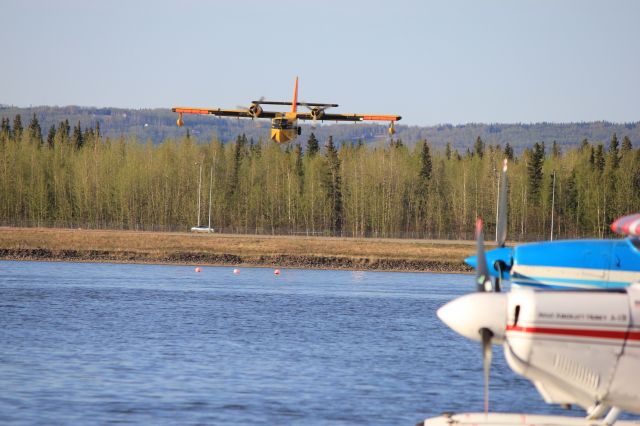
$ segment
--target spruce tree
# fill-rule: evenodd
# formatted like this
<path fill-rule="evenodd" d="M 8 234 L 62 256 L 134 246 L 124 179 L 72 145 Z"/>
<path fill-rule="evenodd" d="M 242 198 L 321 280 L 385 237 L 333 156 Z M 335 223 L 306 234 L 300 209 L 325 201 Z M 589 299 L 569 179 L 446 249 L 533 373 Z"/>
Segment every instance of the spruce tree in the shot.
<path fill-rule="evenodd" d="M 295 145 L 294 149 L 295 163 L 295 167 L 296 173 L 299 179 L 299 194 L 303 194 L 304 184 L 304 177 L 303 158 L 303 154 L 301 145 L 299 143 Z"/>
<path fill-rule="evenodd" d="M 507 142 L 504 149 L 504 157 L 508 159 L 509 161 L 513 161 L 514 157 L 514 152 L 512 146 Z"/>
<path fill-rule="evenodd" d="M 16 114 L 16 115 L 13 122 L 13 135 L 16 141 L 20 139 L 22 135 L 23 129 L 22 123 L 21 120 L 21 116 L 20 114 Z"/>
<path fill-rule="evenodd" d="M 596 169 L 601 173 L 604 169 L 605 164 L 604 149 L 603 144 L 598 144 L 595 151 L 593 163 Z"/>
<path fill-rule="evenodd" d="M 418 214 L 420 218 L 425 219 L 427 215 L 429 193 L 432 174 L 432 159 L 428 142 L 425 140 L 422 145 L 420 156 L 421 167 L 418 176 L 418 184 L 416 192 L 416 196 L 418 203 Z"/>
<path fill-rule="evenodd" d="M 572 170 L 565 187 L 566 205 L 567 213 L 570 215 L 571 219 L 574 219 L 577 212 L 578 202 L 578 194 L 576 180 L 576 174 L 575 170 Z"/>
<path fill-rule="evenodd" d="M 89 127 L 86 127 L 83 133 L 83 141 L 88 142 L 93 141 L 95 140 L 94 133 L 93 129 Z"/>
<path fill-rule="evenodd" d="M 77 126 L 75 126 L 73 130 L 73 134 L 71 140 L 72 145 L 77 149 L 79 149 L 83 147 L 84 141 L 80 122 L 79 120 Z"/>
<path fill-rule="evenodd" d="M 262 153 L 262 141 L 260 138 L 253 146 L 251 152 L 252 157 L 259 158 L 261 157 Z"/>
<path fill-rule="evenodd" d="M 34 112 L 28 127 L 29 133 L 29 138 L 37 143 L 42 144 L 43 140 L 42 130 L 38 120 Z"/>
<path fill-rule="evenodd" d="M 431 178 L 432 172 L 432 160 L 429 145 L 425 139 L 422 147 L 421 158 L 421 169 L 419 175 L 424 184 L 428 184 Z"/>
<path fill-rule="evenodd" d="M 317 139 L 314 133 L 312 132 L 309 137 L 307 141 L 307 154 L 309 158 L 313 158 L 319 151 L 319 144 Z"/>
<path fill-rule="evenodd" d="M 450 142 L 447 142 L 445 148 L 445 156 L 447 160 L 450 160 L 452 155 L 451 144 Z"/>
<path fill-rule="evenodd" d="M 640 164 L 640 149 L 638 149 L 635 153 L 635 159 L 636 168 L 635 173 L 633 179 L 633 183 L 632 194 L 636 194 L 636 198 L 637 202 L 640 202 L 640 197 L 639 199 L 638 194 L 640 194 L 640 167 L 636 166 Z"/>
<path fill-rule="evenodd" d="M 342 230 L 342 197 L 341 186 L 340 163 L 337 151 L 334 145 L 332 136 L 329 136 L 327 144 L 326 159 L 328 166 L 328 172 L 327 193 L 330 204 L 331 202 L 332 224 L 332 230 L 335 235 L 340 235 Z"/>
<path fill-rule="evenodd" d="M 614 132 L 609 145 L 608 156 L 609 164 L 611 165 L 612 169 L 616 169 L 618 167 L 620 158 L 619 155 L 619 144 L 616 133 Z"/>
<path fill-rule="evenodd" d="M 47 138 L 47 144 L 50 146 L 48 147 L 53 147 L 55 143 L 55 139 L 56 131 L 55 125 L 52 125 L 49 130 Z"/>
<path fill-rule="evenodd" d="M 479 158 L 483 158 L 485 145 L 480 136 L 478 136 L 474 145 L 474 154 L 478 156 Z"/>
<path fill-rule="evenodd" d="M 542 167 L 543 165 L 545 155 L 544 150 L 544 143 L 539 143 L 535 142 L 533 149 L 529 154 L 529 159 L 527 167 L 528 174 L 529 192 L 534 203 L 536 205 L 539 200 L 540 189 L 543 177 Z"/>
<path fill-rule="evenodd" d="M 404 146 L 402 140 L 399 138 L 394 140 L 393 137 L 390 142 L 390 147 L 393 148 L 400 148 Z"/>
<path fill-rule="evenodd" d="M 561 155 L 561 149 L 558 143 L 554 140 L 552 146 L 552 157 L 555 159 L 559 158 Z"/>
<path fill-rule="evenodd" d="M 0 131 L 5 137 L 11 137 L 11 133 L 10 122 L 8 118 L 3 117 L 2 119 L 2 123 Z"/>
<path fill-rule="evenodd" d="M 623 139 L 622 145 L 621 148 L 621 153 L 623 156 L 626 152 L 627 153 L 633 149 L 633 147 L 631 141 L 628 136 L 625 135 Z"/>
<path fill-rule="evenodd" d="M 247 139 L 245 134 L 237 136 L 234 148 L 233 171 L 232 180 L 230 186 L 230 191 L 233 196 L 239 184 L 239 174 L 242 160 L 245 155 L 245 147 L 247 143 Z"/>
<path fill-rule="evenodd" d="M 580 152 L 584 152 L 584 150 L 588 148 L 590 146 L 589 142 L 587 138 L 585 138 L 582 140 L 579 150 L 580 148 Z"/>
<path fill-rule="evenodd" d="M 60 140 L 64 142 L 68 142 L 70 135 L 70 126 L 67 118 L 65 120 L 60 122 L 58 126 L 57 132 L 60 136 Z"/>

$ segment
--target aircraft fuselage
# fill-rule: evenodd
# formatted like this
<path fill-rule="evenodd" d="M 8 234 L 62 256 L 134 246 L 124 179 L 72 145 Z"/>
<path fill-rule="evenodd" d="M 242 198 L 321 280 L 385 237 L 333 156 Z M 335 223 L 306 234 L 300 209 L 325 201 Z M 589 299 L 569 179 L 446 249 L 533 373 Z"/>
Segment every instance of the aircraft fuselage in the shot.
<path fill-rule="evenodd" d="M 496 261 L 501 260 L 507 265 L 512 265 L 508 271 L 503 272 L 503 279 L 510 281 L 512 286 L 546 289 L 606 289 L 627 287 L 630 283 L 640 281 L 640 253 L 637 239 L 628 238 L 619 240 L 573 240 L 529 243 L 510 248 L 503 248 L 487 251 L 486 256 L 490 274 L 495 277 L 499 273 L 495 267 Z M 470 265 L 476 267 L 476 260 L 474 256 L 466 260 Z"/>
<path fill-rule="evenodd" d="M 270 138 L 277 143 L 287 143 L 293 141 L 301 133 L 301 129 L 297 124 L 296 113 L 283 113 L 272 119 Z"/>

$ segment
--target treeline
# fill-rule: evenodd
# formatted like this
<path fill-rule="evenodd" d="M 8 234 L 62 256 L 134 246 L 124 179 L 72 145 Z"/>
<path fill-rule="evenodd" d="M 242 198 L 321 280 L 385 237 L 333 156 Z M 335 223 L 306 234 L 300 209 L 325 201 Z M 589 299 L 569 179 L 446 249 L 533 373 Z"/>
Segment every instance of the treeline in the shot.
<path fill-rule="evenodd" d="M 210 192 L 212 227 L 219 231 L 247 233 L 472 239 L 475 217 L 484 217 L 489 238 L 495 230 L 496 203 L 502 159 L 509 160 L 509 240 L 549 239 L 553 214 L 554 238 L 608 236 L 608 225 L 619 215 L 640 211 L 640 148 L 635 150 L 629 137 L 612 134 L 607 145 L 584 140 L 579 147 L 564 150 L 556 143 L 537 142 L 518 156 L 511 145 L 487 144 L 478 136 L 473 147 L 460 151 L 448 143 L 443 149 L 434 149 L 426 140 L 409 147 L 399 139 L 370 146 L 360 143 L 335 143 L 332 137 L 320 141 L 312 134 L 301 144 L 283 146 L 241 136 L 227 145 L 217 140 L 201 145 L 188 136 L 155 145 L 132 137 L 104 138 L 98 125 L 83 128 L 80 123 L 64 121 L 43 130 L 35 114 L 24 126 L 19 115 L 12 120 L 2 119 L 0 134 L 0 224 L 18 226 L 47 226 L 186 231 L 198 221 L 198 189 L 201 197 L 200 214 L 202 225 L 208 222 Z"/>
<path fill-rule="evenodd" d="M 143 141 L 151 140 L 156 145 L 168 139 L 178 139 L 184 137 L 187 129 L 192 137 L 203 143 L 216 139 L 226 143 L 234 141 L 239 134 L 255 139 L 266 138 L 269 132 L 269 120 L 253 120 L 197 115 L 185 115 L 185 128 L 176 127 L 177 115 L 168 109 L 145 109 L 99 108 L 72 106 L 60 107 L 40 106 L 25 108 L 0 106 L 0 116 L 13 118 L 18 114 L 29 119 L 34 113 L 45 131 L 62 121 L 89 123 L 93 126 L 98 122 L 103 135 L 113 138 L 134 136 Z M 447 143 L 461 151 L 472 145 L 478 135 L 485 143 L 495 145 L 509 143 L 519 155 L 528 147 L 539 141 L 556 142 L 565 150 L 578 146 L 585 137 L 593 143 L 608 142 L 612 134 L 626 135 L 633 141 L 640 141 L 640 122 L 614 123 L 604 121 L 571 123 L 472 123 L 455 125 L 445 124 L 430 126 L 410 126 L 403 120 L 396 124 L 397 137 L 403 140 L 412 149 L 417 142 L 427 139 L 433 149 L 444 149 Z M 321 123 L 314 129 L 310 122 L 302 122 L 302 146 L 313 132 L 318 139 L 326 141 L 331 134 L 335 141 L 365 142 L 370 145 L 387 140 L 387 123 L 361 123 L 337 124 L 330 122 Z"/>

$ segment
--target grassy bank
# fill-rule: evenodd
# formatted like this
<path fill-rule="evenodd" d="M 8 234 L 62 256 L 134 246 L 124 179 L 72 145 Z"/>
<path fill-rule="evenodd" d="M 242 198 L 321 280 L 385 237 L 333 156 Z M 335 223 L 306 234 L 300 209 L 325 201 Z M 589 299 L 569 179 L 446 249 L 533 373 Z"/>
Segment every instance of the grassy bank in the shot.
<path fill-rule="evenodd" d="M 238 235 L 144 232 L 101 230 L 31 228 L 0 228 L 0 258 L 16 260 L 41 260 L 196 264 L 201 265 L 240 265 L 263 266 L 406 271 L 464 272 L 471 271 L 463 262 L 464 258 L 474 253 L 474 242 L 462 241 L 378 239 Z"/>

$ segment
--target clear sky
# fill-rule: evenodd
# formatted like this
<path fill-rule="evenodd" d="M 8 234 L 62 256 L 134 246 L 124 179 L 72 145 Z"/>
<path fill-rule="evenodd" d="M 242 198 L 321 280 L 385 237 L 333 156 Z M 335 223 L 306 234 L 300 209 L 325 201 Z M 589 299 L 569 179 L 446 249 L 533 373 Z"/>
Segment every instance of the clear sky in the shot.
<path fill-rule="evenodd" d="M 333 1 L 290 1 L 100 0 L 2 0 L 0 11 L 0 103 L 20 106 L 39 105 L 72 105 L 137 108 L 183 106 L 233 108 L 263 96 L 272 100 L 290 100 L 295 76 L 300 76 L 300 100 L 311 102 L 334 102 L 341 105 L 337 112 L 403 115 L 401 124 L 430 125 L 442 123 L 572 121 L 605 120 L 623 122 L 640 120 L 640 1 L 405 1 L 401 0 Z"/>

